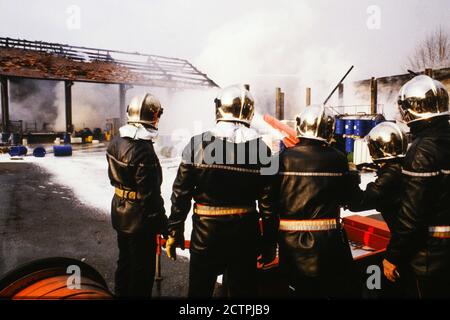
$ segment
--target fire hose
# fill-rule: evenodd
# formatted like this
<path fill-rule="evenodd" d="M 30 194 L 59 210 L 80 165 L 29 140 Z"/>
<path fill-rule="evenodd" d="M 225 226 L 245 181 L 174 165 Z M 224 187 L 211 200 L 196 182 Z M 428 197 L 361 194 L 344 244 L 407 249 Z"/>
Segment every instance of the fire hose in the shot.
<path fill-rule="evenodd" d="M 10 299 L 14 300 L 33 299 L 57 300 L 90 299 L 113 299 L 113 294 L 109 291 L 105 281 L 98 271 L 91 266 L 81 261 L 75 259 L 58 257 L 49 258 L 32 261 L 15 269 L 8 273 L 0 279 L 0 299 Z"/>

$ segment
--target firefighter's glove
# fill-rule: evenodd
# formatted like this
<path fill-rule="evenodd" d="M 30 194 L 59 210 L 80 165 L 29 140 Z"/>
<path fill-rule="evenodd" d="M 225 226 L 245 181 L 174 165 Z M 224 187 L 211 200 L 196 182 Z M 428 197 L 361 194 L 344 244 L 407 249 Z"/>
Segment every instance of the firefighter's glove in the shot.
<path fill-rule="evenodd" d="M 171 231 L 166 242 L 166 252 L 169 258 L 173 260 L 176 260 L 176 255 L 177 257 L 176 251 L 177 246 L 183 250 L 185 249 L 185 244 L 184 235 L 180 232 L 175 232 Z"/>

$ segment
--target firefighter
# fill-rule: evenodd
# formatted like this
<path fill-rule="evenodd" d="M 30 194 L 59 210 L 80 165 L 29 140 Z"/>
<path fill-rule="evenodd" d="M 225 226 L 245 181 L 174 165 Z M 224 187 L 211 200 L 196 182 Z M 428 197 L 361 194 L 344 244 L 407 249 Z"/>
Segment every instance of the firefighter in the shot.
<path fill-rule="evenodd" d="M 323 106 L 308 106 L 297 118 L 296 128 L 299 141 L 294 147 L 287 149 L 280 154 L 280 169 L 272 190 L 272 198 L 276 199 L 275 210 L 279 216 L 279 252 L 280 266 L 291 288 L 295 289 L 295 296 L 299 298 L 315 299 L 330 298 L 355 297 L 357 293 L 356 283 L 352 276 L 353 261 L 346 235 L 340 224 L 340 206 L 350 204 L 357 190 L 360 176 L 350 173 L 346 155 L 328 145 L 334 132 L 334 119 Z"/>
<path fill-rule="evenodd" d="M 400 91 L 398 104 L 401 115 L 409 127 L 413 140 L 403 162 L 402 174 L 403 194 L 398 215 L 398 224 L 387 248 L 386 257 L 383 262 L 385 275 L 390 280 L 394 282 L 401 278 L 403 283 L 409 283 L 411 297 L 420 298 L 450 298 L 450 181 L 449 177 L 450 169 L 450 145 L 449 102 L 448 93 L 442 83 L 424 75 L 415 77 L 404 85 Z"/>
<path fill-rule="evenodd" d="M 190 242 L 190 264 L 188 297 L 193 298 L 207 298 L 212 297 L 217 276 L 224 273 L 229 297 L 255 297 L 257 293 L 256 282 L 256 266 L 258 253 L 263 242 L 263 262 L 269 262 L 275 258 L 276 228 L 269 199 L 270 180 L 261 173 L 262 167 L 271 161 L 270 150 L 250 125 L 254 112 L 254 101 L 249 91 L 244 86 L 234 85 L 221 90 L 215 100 L 216 116 L 216 126 L 211 130 L 193 137 L 185 148 L 173 187 L 171 214 L 169 218 L 169 236 L 166 246 L 167 255 L 172 259 L 176 258 L 176 247 L 184 248 L 184 224 L 191 207 L 191 199 L 195 200 L 192 219 L 193 227 Z M 261 242 L 259 230 L 259 217 L 264 227 L 264 237 Z M 259 212 L 255 209 L 257 200 Z"/>
<path fill-rule="evenodd" d="M 352 211 L 361 211 L 375 209 L 382 214 L 383 217 L 392 233 L 395 229 L 396 220 L 400 204 L 402 172 L 401 164 L 406 152 L 408 144 L 406 133 L 397 125 L 391 122 L 382 122 L 372 129 L 364 140 L 366 140 L 373 163 L 371 167 L 375 167 L 377 174 L 377 179 L 373 182 L 367 184 L 365 191 L 361 191 L 355 202 L 348 207 Z"/>
<path fill-rule="evenodd" d="M 115 193 L 112 200 L 111 211 L 112 224 L 117 233 L 119 255 L 115 277 L 115 292 L 118 297 L 132 297 L 147 298 L 151 296 L 155 270 L 156 244 L 156 234 L 164 233 L 167 228 L 167 219 L 164 208 L 160 188 L 162 181 L 162 170 L 153 146 L 153 140 L 157 135 L 158 125 L 163 109 L 158 99 L 149 93 L 133 98 L 128 106 L 127 112 L 128 116 L 127 124 L 120 128 L 120 135 L 112 140 L 107 148 L 108 173 L 111 184 L 115 187 Z"/>

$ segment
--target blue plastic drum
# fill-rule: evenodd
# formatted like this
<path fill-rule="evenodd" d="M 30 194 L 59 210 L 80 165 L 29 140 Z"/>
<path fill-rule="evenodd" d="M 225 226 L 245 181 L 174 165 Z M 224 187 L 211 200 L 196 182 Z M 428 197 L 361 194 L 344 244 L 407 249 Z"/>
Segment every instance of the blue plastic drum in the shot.
<path fill-rule="evenodd" d="M 11 157 L 18 156 L 24 156 L 26 155 L 28 151 L 26 147 L 22 145 L 17 145 L 19 146 L 14 146 L 10 148 L 9 153 L 9 154 Z"/>
<path fill-rule="evenodd" d="M 72 146 L 70 145 L 55 145 L 54 147 L 53 145 L 54 156 L 58 157 L 63 156 L 71 156 L 72 154 Z"/>
<path fill-rule="evenodd" d="M 343 119 L 336 117 L 335 122 L 335 134 L 338 135 L 343 135 L 345 131 L 345 121 Z"/>
<path fill-rule="evenodd" d="M 366 136 L 369 133 L 374 126 L 374 121 L 372 120 L 366 120 Z"/>
<path fill-rule="evenodd" d="M 33 151 L 33 156 L 36 157 L 45 157 L 46 153 L 46 151 L 44 147 L 40 146 L 36 147 Z"/>
<path fill-rule="evenodd" d="M 363 119 L 358 119 L 354 120 L 354 135 L 361 137 L 365 136 L 366 132 L 366 121 Z"/>
<path fill-rule="evenodd" d="M 345 150 L 348 154 L 349 153 L 353 152 L 354 146 L 354 140 L 351 138 L 345 138 Z"/>
<path fill-rule="evenodd" d="M 348 119 L 343 123 L 345 123 L 345 127 L 344 131 L 345 135 L 353 135 L 354 131 L 354 120 L 350 120 Z"/>

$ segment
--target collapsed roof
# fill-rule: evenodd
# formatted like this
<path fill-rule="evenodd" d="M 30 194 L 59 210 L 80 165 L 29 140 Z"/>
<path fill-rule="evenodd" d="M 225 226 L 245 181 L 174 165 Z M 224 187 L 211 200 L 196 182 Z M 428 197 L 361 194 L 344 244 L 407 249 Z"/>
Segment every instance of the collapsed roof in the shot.
<path fill-rule="evenodd" d="M 187 89 L 192 89 L 206 87 L 217 87 L 216 83 L 196 68 L 188 61 L 183 59 L 131 52 L 83 47 L 54 43 L 6 38 L 0 37 L 0 75 L 14 77 L 54 80 L 65 80 L 111 84 L 125 84 Z"/>

